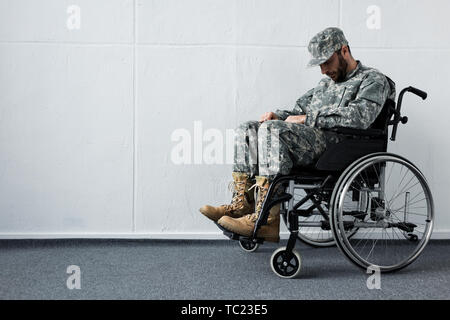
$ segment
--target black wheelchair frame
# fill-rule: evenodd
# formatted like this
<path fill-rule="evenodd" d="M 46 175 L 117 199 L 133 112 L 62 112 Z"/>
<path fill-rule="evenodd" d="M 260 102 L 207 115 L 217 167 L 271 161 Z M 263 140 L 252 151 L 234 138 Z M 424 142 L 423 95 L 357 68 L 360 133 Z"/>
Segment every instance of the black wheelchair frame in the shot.
<path fill-rule="evenodd" d="M 313 166 L 293 169 L 289 175 L 275 177 L 269 188 L 251 237 L 245 237 L 234 233 L 222 228 L 224 234 L 231 239 L 240 241 L 241 247 L 246 251 L 254 251 L 264 240 L 256 236 L 260 227 L 266 224 L 270 209 L 277 204 L 282 203 L 281 214 L 288 228 L 290 233 L 286 248 L 281 248 L 273 254 L 271 263 L 273 271 L 278 275 L 285 278 L 290 278 L 298 274 L 300 267 L 300 257 L 294 255 L 294 248 L 299 234 L 299 217 L 308 217 L 315 210 L 323 217 L 322 221 L 310 224 L 325 230 L 332 230 L 335 238 L 339 237 L 338 224 L 337 220 L 334 228 L 328 212 L 333 209 L 333 193 L 340 178 L 346 169 L 373 155 L 383 154 L 387 155 L 388 135 L 388 128 L 392 125 L 390 140 L 395 141 L 399 122 L 403 124 L 408 123 L 408 117 L 400 115 L 403 96 L 406 92 L 411 92 L 425 100 L 428 93 L 410 86 L 400 92 L 397 104 L 391 99 L 387 99 L 380 113 L 369 129 L 363 130 L 347 128 L 335 128 L 327 130 L 343 137 L 342 141 L 331 146 L 324 152 Z M 293 201 L 294 186 L 303 189 L 306 195 L 297 202 Z M 414 225 L 400 222 L 394 226 L 407 233 L 414 229 Z M 390 269 L 380 270 L 386 272 L 401 269 L 413 261 L 408 262 Z M 355 226 L 350 222 L 345 221 L 340 224 L 346 229 L 351 230 Z M 348 251 L 338 242 L 338 246 L 348 258 Z M 386 77 L 391 87 L 395 91 L 395 84 L 390 78 Z M 312 204 L 306 209 L 300 208 L 308 202 Z M 360 267 L 367 267 L 367 264 L 363 264 L 352 261 Z M 282 255 L 282 263 L 277 264 L 274 260 L 279 259 Z M 280 187 L 284 188 L 282 193 L 276 191 Z M 328 210 L 323 208 L 324 201 L 328 206 Z M 287 272 L 287 265 L 291 266 L 291 270 Z M 285 209 L 285 204 L 289 205 Z"/>

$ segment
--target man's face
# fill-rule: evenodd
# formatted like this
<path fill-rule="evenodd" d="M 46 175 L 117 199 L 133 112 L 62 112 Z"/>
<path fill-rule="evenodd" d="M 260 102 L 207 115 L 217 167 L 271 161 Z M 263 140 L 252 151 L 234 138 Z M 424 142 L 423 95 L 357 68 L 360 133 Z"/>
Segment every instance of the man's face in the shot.
<path fill-rule="evenodd" d="M 348 64 L 347 63 L 340 53 L 340 50 L 339 52 L 335 52 L 328 60 L 320 65 L 321 70 L 322 74 L 325 74 L 330 77 L 333 81 L 337 82 L 341 82 L 344 81 Z"/>

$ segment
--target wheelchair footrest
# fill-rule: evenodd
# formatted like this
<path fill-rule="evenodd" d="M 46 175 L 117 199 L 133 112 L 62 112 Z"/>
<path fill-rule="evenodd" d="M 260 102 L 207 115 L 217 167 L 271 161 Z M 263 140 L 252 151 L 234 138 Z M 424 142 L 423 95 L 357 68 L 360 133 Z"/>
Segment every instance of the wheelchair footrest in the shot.
<path fill-rule="evenodd" d="M 236 240 L 240 241 L 251 242 L 261 244 L 265 241 L 264 240 L 263 238 L 254 238 L 246 236 L 241 235 L 233 232 L 216 223 L 217 227 L 223 231 L 223 234 L 232 240 Z"/>

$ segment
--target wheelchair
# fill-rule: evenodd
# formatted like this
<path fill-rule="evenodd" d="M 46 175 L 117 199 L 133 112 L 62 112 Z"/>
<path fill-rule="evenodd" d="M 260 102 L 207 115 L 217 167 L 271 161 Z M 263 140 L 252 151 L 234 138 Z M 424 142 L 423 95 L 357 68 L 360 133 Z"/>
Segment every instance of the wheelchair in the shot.
<path fill-rule="evenodd" d="M 225 236 L 233 240 L 238 240 L 242 249 L 248 252 L 255 251 L 264 240 L 256 236 L 260 227 L 266 224 L 270 209 L 280 202 L 280 213 L 290 233 L 287 245 L 274 251 L 270 259 L 270 264 L 274 273 L 283 278 L 295 278 L 301 271 L 301 256 L 294 248 L 297 240 L 316 247 L 336 246 L 355 265 L 366 270 L 370 267 L 376 268 L 381 272 L 391 272 L 399 270 L 411 264 L 421 253 L 430 239 L 433 227 L 434 206 L 431 191 L 423 174 L 412 162 L 399 155 L 387 152 L 389 129 L 392 125 L 390 140 L 395 142 L 398 124 L 406 124 L 409 118 L 401 115 L 401 107 L 403 96 L 406 92 L 411 92 L 425 100 L 427 96 L 426 92 L 410 86 L 400 92 L 397 103 L 393 99 L 388 99 L 373 124 L 365 130 L 342 128 L 327 129 L 345 138 L 327 149 L 312 167 L 293 168 L 290 174 L 277 176 L 271 184 L 251 237 L 245 237 L 234 233 L 221 227 Z M 395 90 L 395 84 L 390 78 L 386 77 L 392 89 Z M 300 199 L 296 198 L 300 190 Z"/>

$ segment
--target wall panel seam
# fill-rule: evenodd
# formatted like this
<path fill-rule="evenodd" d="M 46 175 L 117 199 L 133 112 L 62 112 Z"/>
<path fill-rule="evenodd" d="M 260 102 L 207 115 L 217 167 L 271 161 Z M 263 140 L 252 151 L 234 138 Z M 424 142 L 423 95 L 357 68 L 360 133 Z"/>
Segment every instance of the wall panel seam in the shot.
<path fill-rule="evenodd" d="M 132 72 L 133 76 L 132 80 L 133 94 L 133 125 L 132 139 L 133 143 L 132 162 L 133 160 L 132 168 L 132 172 L 133 176 L 132 179 L 133 183 L 132 188 L 132 232 L 134 233 L 136 230 L 136 221 L 135 217 L 136 199 L 136 185 L 137 181 L 136 176 L 136 164 L 137 160 L 136 156 L 137 150 L 136 143 L 137 145 L 136 122 L 137 90 L 137 64 L 136 57 L 137 59 L 136 48 L 137 25 L 136 21 L 137 5 L 137 0 L 133 0 L 133 44 L 132 48 L 133 56 Z"/>

